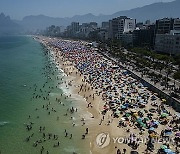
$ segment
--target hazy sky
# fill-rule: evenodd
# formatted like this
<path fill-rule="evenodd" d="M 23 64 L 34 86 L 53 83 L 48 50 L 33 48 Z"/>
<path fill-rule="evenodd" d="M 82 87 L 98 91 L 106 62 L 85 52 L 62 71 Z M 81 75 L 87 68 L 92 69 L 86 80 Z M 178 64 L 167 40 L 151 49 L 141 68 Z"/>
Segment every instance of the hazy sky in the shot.
<path fill-rule="evenodd" d="M 30 15 L 37 15 L 41 14 L 53 17 L 71 17 L 75 15 L 81 15 L 89 13 L 91 13 L 95 15 L 104 14 L 110 14 L 114 13 L 118 11 L 135 8 L 135 7 L 139 7 L 156 2 L 169 2 L 174 0 L 0 0 L 0 12 L 4 12 L 6 15 L 10 15 L 12 19 L 21 19 L 25 16 Z"/>

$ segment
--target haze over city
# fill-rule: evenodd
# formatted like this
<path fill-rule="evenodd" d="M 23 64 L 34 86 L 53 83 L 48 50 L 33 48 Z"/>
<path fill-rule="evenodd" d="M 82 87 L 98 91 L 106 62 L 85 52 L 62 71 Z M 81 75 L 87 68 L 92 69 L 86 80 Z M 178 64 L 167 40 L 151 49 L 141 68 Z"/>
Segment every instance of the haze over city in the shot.
<path fill-rule="evenodd" d="M 171 2 L 174 0 L 110 0 L 59 0 L 33 0 L 29 1 L 19 0 L 1 0 L 0 3 L 0 10 L 11 17 L 12 19 L 16 19 L 21 20 L 24 16 L 31 15 L 37 15 L 42 14 L 47 16 L 56 17 L 71 17 L 75 15 L 81 15 L 89 13 L 91 13 L 95 15 L 104 14 L 110 14 L 114 13 L 118 11 L 126 10 L 134 8 L 139 7 L 157 2 Z"/>

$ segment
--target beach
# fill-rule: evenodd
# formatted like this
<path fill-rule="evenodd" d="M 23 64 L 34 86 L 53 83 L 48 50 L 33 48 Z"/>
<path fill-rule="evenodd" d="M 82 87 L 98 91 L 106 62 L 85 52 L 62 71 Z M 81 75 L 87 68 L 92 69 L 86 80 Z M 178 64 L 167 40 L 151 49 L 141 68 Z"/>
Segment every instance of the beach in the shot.
<path fill-rule="evenodd" d="M 174 138 L 178 141 L 179 121 L 178 113 L 173 110 L 170 106 L 166 105 L 166 100 L 157 96 L 157 94 L 150 91 L 138 81 L 134 79 L 124 70 L 112 62 L 101 55 L 93 48 L 89 49 L 86 47 L 87 43 L 82 41 L 65 40 L 53 38 L 39 37 L 38 39 L 41 43 L 52 51 L 56 65 L 64 71 L 70 79 L 64 85 L 73 89 L 72 94 L 79 95 L 84 98 L 84 109 L 88 114 L 87 118 L 81 117 L 88 129 L 88 134 L 84 136 L 86 139 L 90 149 L 90 153 L 118 153 L 122 152 L 127 153 L 134 151 L 141 153 L 155 153 L 160 152 L 162 153 L 169 150 L 172 154 L 174 150 L 177 154 L 179 148 L 178 142 L 156 142 L 157 139 L 167 139 Z M 97 142 L 98 135 L 103 133 L 110 136 L 110 143 L 105 147 Z M 122 137 L 123 141 L 119 142 Z M 145 139 L 142 142 L 141 139 Z"/>
<path fill-rule="evenodd" d="M 20 154 L 57 153 L 77 154 L 91 153 L 95 154 L 106 153 L 142 153 L 178 153 L 179 147 L 179 113 L 166 104 L 166 100 L 150 90 L 139 81 L 133 78 L 127 71 L 103 56 L 94 47 L 90 47 L 88 42 L 83 41 L 65 40 L 60 38 L 38 37 L 33 38 L 24 36 L 15 36 L 0 39 L 4 41 L 0 46 L 1 64 L 1 78 L 0 85 L 1 95 L 0 100 L 1 106 L 0 111 L 0 153 L 4 154 L 16 153 Z"/>

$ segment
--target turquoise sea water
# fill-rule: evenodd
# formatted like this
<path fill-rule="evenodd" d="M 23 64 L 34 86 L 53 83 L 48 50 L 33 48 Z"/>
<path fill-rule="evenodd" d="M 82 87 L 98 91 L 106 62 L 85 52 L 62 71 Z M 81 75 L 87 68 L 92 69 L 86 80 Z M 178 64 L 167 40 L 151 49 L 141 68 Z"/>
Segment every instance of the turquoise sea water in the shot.
<path fill-rule="evenodd" d="M 44 149 L 42 153 L 47 153 L 47 150 L 50 154 L 71 153 L 75 152 L 80 153 L 87 153 L 88 146 L 86 141 L 82 140 L 81 135 L 85 132 L 85 127 L 82 127 L 80 121 L 81 117 L 75 112 L 72 116 L 68 111 L 68 116 L 64 116 L 68 108 L 78 106 L 78 101 L 71 99 L 65 99 L 65 95 L 63 93 L 63 88 L 56 88 L 57 84 L 57 75 L 65 81 L 65 77 L 62 77 L 62 73 L 55 71 L 55 66 L 44 52 L 45 49 L 40 45 L 41 44 L 30 37 L 22 36 L 8 36 L 4 37 L 0 37 L 0 154 L 37 154 L 41 153 L 42 145 Z M 48 140 L 48 133 L 58 135 L 58 140 L 53 139 L 53 136 Z M 73 128 L 72 124 L 73 120 L 69 120 L 71 116 L 75 117 L 74 121 L 77 126 Z M 25 124 L 30 124 L 32 121 L 32 129 L 28 131 Z M 32 146 L 34 142 L 41 139 L 42 143 L 38 143 L 37 147 Z M 39 132 L 40 126 L 45 127 L 45 131 Z M 64 105 L 57 102 L 55 98 L 61 99 L 61 101 Z M 57 147 L 53 147 L 59 141 L 61 146 Z M 46 133 L 46 141 L 43 140 L 43 133 Z M 33 135 L 27 143 L 26 139 L 27 137 Z M 68 137 L 65 137 L 65 128 L 68 133 Z M 32 98 L 37 95 L 41 97 L 38 98 Z M 49 100 L 44 100 L 45 95 Z M 46 106 L 50 101 L 50 104 L 47 108 Z M 70 134 L 74 136 L 70 139 Z M 51 68 L 47 68 L 47 66 L 51 66 Z M 52 80 L 48 79 L 48 75 Z M 56 120 L 58 116 L 60 120 Z M 55 112 L 51 110 L 57 110 Z M 50 112 L 50 115 L 47 113 Z"/>

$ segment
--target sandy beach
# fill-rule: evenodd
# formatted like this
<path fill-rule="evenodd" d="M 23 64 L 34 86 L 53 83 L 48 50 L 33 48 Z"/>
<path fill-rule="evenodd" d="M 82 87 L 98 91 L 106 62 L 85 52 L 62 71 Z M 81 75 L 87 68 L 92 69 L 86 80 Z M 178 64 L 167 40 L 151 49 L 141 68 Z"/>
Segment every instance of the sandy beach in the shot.
<path fill-rule="evenodd" d="M 150 91 L 139 82 L 124 70 L 112 62 L 101 55 L 92 48 L 88 49 L 86 46 L 87 42 L 79 41 L 56 39 L 57 38 L 52 39 L 45 37 L 38 37 L 38 40 L 53 53 L 55 63 L 58 68 L 62 70 L 66 75 L 67 80 L 64 84 L 64 86 L 71 89 L 72 93 L 67 97 L 82 97 L 79 101 L 83 101 L 84 105 L 82 109 L 88 113 L 85 118 L 78 110 L 78 113 L 82 120 L 82 127 L 87 128 L 85 135 L 83 136 L 89 144 L 89 150 L 87 153 L 97 154 L 102 153 L 110 154 L 109 153 L 115 154 L 124 153 L 130 154 L 132 151 L 140 153 L 168 153 L 164 151 L 169 148 L 169 153 L 178 153 L 179 147 L 179 138 L 178 134 L 180 130 L 179 119 L 178 113 L 171 108 L 170 106 L 166 105 L 166 101 L 161 98 L 161 99 L 154 93 Z M 166 142 L 157 143 L 155 139 L 167 139 L 176 138 L 177 141 L 173 142 L 166 141 Z M 99 136 L 99 134 L 104 134 L 106 137 Z"/>

